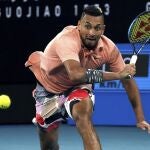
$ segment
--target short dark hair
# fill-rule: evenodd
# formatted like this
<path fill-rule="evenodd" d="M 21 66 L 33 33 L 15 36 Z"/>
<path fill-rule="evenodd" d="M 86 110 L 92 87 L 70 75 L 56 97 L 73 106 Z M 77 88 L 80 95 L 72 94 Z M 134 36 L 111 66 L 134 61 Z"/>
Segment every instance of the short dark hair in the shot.
<path fill-rule="evenodd" d="M 81 18 L 82 19 L 86 14 L 92 16 L 103 16 L 103 13 L 101 8 L 95 5 L 90 5 L 86 7 L 85 7 L 82 13 Z"/>

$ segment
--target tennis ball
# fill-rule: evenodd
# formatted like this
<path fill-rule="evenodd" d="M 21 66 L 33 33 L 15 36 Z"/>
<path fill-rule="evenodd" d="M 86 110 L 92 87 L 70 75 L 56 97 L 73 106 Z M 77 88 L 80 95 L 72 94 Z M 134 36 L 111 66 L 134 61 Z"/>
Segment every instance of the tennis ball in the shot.
<path fill-rule="evenodd" d="M 0 109 L 8 109 L 10 107 L 11 103 L 10 97 L 6 95 L 0 95 Z"/>

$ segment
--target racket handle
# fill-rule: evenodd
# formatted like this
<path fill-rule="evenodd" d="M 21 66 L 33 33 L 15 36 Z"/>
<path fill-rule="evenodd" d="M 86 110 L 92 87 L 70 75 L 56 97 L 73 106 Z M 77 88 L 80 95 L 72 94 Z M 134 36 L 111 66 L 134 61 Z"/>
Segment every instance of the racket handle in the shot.
<path fill-rule="evenodd" d="M 130 64 L 136 64 L 137 59 L 137 55 L 134 54 L 134 56 L 133 54 L 130 60 Z"/>
<path fill-rule="evenodd" d="M 134 56 L 133 54 L 130 60 L 130 64 L 136 64 L 137 59 L 137 55 L 134 54 Z M 129 75 L 125 78 L 127 79 L 131 79 L 132 77 L 133 76 Z"/>

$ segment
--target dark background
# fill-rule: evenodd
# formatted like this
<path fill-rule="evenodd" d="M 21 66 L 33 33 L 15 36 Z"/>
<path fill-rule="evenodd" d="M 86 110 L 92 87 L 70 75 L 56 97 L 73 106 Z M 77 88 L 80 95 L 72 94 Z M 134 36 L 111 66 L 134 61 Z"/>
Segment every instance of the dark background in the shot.
<path fill-rule="evenodd" d="M 8 0 L 1 0 L 0 3 L 1 12 L 0 23 L 0 62 L 1 74 L 0 83 L 29 83 L 33 81 L 32 75 L 24 68 L 24 64 L 27 58 L 32 51 L 39 50 L 43 50 L 49 41 L 60 31 L 67 25 L 73 24 L 76 25 L 78 19 L 82 11 L 84 4 L 98 4 L 102 7 L 104 12 L 107 12 L 107 7 L 105 5 L 109 4 L 109 10 L 110 14 L 105 16 L 106 30 L 105 34 L 109 37 L 116 43 L 128 43 L 127 34 L 128 28 L 133 19 L 141 12 L 145 10 L 146 5 L 146 1 L 136 0 L 129 1 L 124 0 L 120 1 L 102 0 L 94 0 L 84 1 L 69 1 L 65 2 L 62 0 L 47 0 L 44 3 L 42 0 L 36 1 L 29 1 L 25 2 L 19 1 L 12 2 Z M 55 16 L 54 12 L 56 5 L 61 6 L 61 14 L 59 18 Z M 50 14 L 52 16 L 44 18 L 43 15 L 45 6 L 49 6 Z M 11 18 L 6 18 L 5 15 L 6 7 L 11 7 L 12 11 L 12 14 Z M 15 14 L 16 14 L 16 9 L 19 5 L 22 9 L 22 18 L 17 18 Z M 31 18 L 27 18 L 26 15 L 28 11 L 28 6 L 32 7 L 32 12 L 33 14 Z M 35 15 L 35 10 L 36 6 L 40 6 L 40 17 L 37 18 Z M 74 5 L 78 5 L 78 14 L 76 17 L 74 14 Z"/>
<path fill-rule="evenodd" d="M 32 98 L 31 92 L 34 87 L 34 78 L 32 74 L 29 70 L 24 67 L 24 64 L 30 54 L 31 53 L 36 50 L 43 50 L 49 41 L 60 31 L 67 25 L 71 24 L 76 25 L 82 11 L 84 4 L 100 4 L 105 14 L 106 32 L 104 33 L 116 43 L 128 43 L 127 34 L 128 28 L 133 19 L 140 13 L 150 8 L 150 1 L 149 3 L 145 0 L 118 0 L 114 1 L 110 0 L 81 0 L 68 1 L 60 0 L 32 0 L 25 2 L 22 0 L 18 1 L 4 0 L 0 0 L 0 94 L 8 94 L 11 98 L 13 102 L 11 108 L 7 110 L 0 110 L 0 123 L 17 123 L 30 122 L 32 117 L 34 116 L 34 107 L 33 109 L 34 102 Z M 57 6 L 61 6 L 61 14 L 57 17 L 55 14 L 55 10 Z M 44 11 L 47 6 L 50 13 L 50 17 L 44 17 Z M 28 13 L 29 6 L 32 10 L 32 17 L 28 18 L 26 16 Z M 11 8 L 11 17 L 6 17 L 6 11 Z M 21 9 L 21 17 L 16 17 L 16 11 Z M 40 10 L 39 13 L 39 17 L 36 16 L 36 9 L 38 6 Z M 78 7 L 78 11 L 77 15 L 74 14 L 75 7 Z"/>

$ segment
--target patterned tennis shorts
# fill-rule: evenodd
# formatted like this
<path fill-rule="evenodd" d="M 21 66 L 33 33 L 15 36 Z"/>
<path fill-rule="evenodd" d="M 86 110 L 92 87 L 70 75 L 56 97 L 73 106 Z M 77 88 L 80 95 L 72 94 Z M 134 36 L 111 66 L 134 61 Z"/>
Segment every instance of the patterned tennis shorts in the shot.
<path fill-rule="evenodd" d="M 94 106 L 95 101 L 94 96 L 92 92 L 92 89 L 87 86 L 79 86 L 67 92 L 67 96 L 66 94 L 59 94 L 59 95 L 51 93 L 45 90 L 45 88 L 39 84 L 38 83 L 33 93 L 33 97 L 35 98 L 36 102 L 35 106 L 36 108 L 36 114 L 35 119 L 38 125 L 46 131 L 50 131 L 51 129 L 56 128 L 58 127 L 61 121 L 65 120 L 69 117 L 73 118 L 72 117 L 71 112 L 73 105 L 74 104 L 89 96 L 90 96 Z"/>

